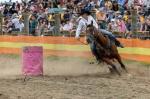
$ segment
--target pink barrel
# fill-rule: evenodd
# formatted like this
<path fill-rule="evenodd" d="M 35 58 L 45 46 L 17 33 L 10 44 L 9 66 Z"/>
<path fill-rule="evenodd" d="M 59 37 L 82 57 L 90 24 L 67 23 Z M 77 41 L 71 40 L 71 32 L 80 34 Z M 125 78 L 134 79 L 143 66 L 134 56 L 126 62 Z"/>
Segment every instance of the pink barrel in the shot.
<path fill-rule="evenodd" d="M 39 46 L 27 46 L 23 48 L 22 55 L 23 68 L 22 69 L 23 75 L 36 76 L 43 75 L 43 48 Z"/>

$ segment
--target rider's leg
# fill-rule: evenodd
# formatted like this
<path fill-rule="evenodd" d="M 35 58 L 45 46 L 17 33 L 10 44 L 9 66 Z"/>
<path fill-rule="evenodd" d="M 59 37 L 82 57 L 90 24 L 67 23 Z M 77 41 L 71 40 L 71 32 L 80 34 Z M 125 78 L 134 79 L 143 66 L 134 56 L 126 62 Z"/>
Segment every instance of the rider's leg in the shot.
<path fill-rule="evenodd" d="M 100 29 L 100 32 L 104 34 L 104 35 L 108 35 L 111 40 L 115 41 L 115 44 L 118 46 L 123 48 L 123 45 L 116 39 L 115 35 L 111 34 L 113 33 L 103 29 Z"/>
<path fill-rule="evenodd" d="M 111 39 L 113 40 L 116 39 L 115 35 L 111 34 L 113 33 L 103 29 L 100 29 L 100 32 L 104 34 L 104 35 L 108 35 L 110 38 Z"/>
<path fill-rule="evenodd" d="M 94 37 L 92 36 L 87 36 L 86 38 L 88 43 L 90 46 L 91 51 L 94 56 L 98 62 L 98 60 L 99 60 L 97 52 L 95 43 L 94 42 Z"/>

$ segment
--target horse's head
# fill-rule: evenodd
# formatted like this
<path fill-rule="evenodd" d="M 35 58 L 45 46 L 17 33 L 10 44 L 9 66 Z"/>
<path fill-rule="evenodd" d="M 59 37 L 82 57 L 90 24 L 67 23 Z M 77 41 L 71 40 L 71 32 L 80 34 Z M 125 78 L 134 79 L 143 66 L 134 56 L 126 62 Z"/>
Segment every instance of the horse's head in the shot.
<path fill-rule="evenodd" d="M 97 29 L 96 28 L 93 24 L 93 22 L 92 20 L 91 24 L 87 25 L 86 31 L 87 35 L 95 35 L 97 33 Z"/>

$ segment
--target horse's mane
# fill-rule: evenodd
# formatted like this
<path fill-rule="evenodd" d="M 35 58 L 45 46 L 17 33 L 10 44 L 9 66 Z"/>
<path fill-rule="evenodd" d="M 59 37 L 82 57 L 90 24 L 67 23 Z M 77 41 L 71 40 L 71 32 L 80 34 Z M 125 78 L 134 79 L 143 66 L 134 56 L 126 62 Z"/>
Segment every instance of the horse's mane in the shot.
<path fill-rule="evenodd" d="M 87 28 L 91 27 L 95 27 L 94 26 L 90 24 L 86 26 L 88 27 Z"/>

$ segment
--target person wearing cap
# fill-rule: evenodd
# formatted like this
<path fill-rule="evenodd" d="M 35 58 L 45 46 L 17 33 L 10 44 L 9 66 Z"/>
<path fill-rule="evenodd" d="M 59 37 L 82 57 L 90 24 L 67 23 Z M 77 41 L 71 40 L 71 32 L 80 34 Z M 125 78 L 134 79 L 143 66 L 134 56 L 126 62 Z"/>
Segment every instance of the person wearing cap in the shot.
<path fill-rule="evenodd" d="M 86 30 L 86 26 L 90 24 L 92 23 L 90 22 L 93 22 L 93 26 L 96 26 L 94 27 L 98 29 L 100 30 L 99 31 L 105 35 L 109 35 L 108 36 L 111 40 L 115 41 L 115 42 L 118 47 L 122 47 L 123 49 L 123 46 L 116 38 L 112 33 L 106 30 L 102 29 L 100 29 L 99 28 L 98 25 L 93 17 L 92 17 L 90 12 L 83 9 L 81 11 L 81 16 L 82 16 L 79 21 L 78 24 L 75 37 L 78 41 L 80 39 L 80 35 L 82 31 L 84 33 Z"/>
<path fill-rule="evenodd" d="M 18 31 L 19 31 L 20 26 L 19 28 L 20 25 L 19 20 L 19 16 L 17 14 L 13 14 L 12 19 L 13 20 L 11 20 L 14 26 L 13 30 Z"/>
<path fill-rule="evenodd" d="M 81 15 L 77 21 L 78 21 L 78 26 L 76 32 L 76 36 L 75 37 L 78 41 L 80 39 L 80 35 L 82 31 L 84 33 L 86 30 L 87 25 L 91 24 L 92 21 L 93 23 L 93 24 L 98 30 L 98 25 L 94 19 L 90 14 L 90 12 L 83 9 L 81 9 Z M 92 54 L 96 57 L 96 60 L 98 60 L 98 57 L 96 53 L 96 47 L 94 42 L 92 38 L 94 37 L 87 36 L 86 39 L 90 46 Z"/>
<path fill-rule="evenodd" d="M 81 32 L 85 32 L 86 28 L 86 25 L 88 25 L 92 22 L 90 21 L 93 21 L 93 25 L 98 29 L 98 25 L 94 19 L 90 14 L 90 12 L 82 9 L 81 12 L 81 16 L 78 20 L 78 26 L 76 32 L 76 36 L 74 36 L 78 39 L 80 36 Z"/>

